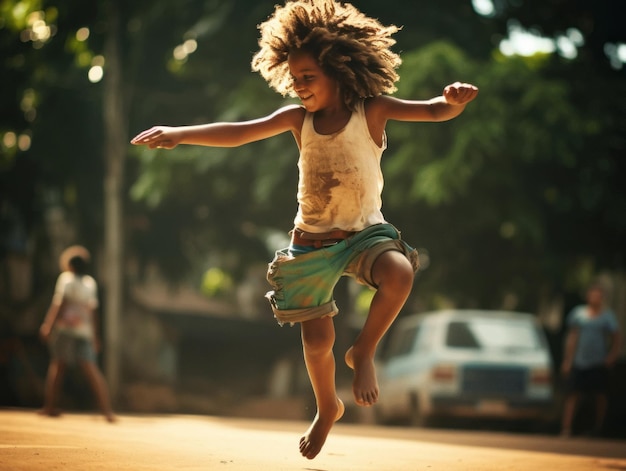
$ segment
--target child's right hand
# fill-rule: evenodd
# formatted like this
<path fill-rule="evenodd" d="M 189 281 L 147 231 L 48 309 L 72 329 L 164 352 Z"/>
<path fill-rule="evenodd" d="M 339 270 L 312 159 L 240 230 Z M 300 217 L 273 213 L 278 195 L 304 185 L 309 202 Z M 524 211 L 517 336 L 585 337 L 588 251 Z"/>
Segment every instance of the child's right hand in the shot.
<path fill-rule="evenodd" d="M 472 84 L 466 83 L 456 82 L 445 87 L 443 95 L 447 103 L 453 105 L 463 105 L 468 103 L 474 99 L 478 93 L 478 88 Z"/>
<path fill-rule="evenodd" d="M 182 138 L 182 134 L 176 127 L 160 126 L 156 126 L 140 133 L 131 140 L 131 144 L 138 145 L 147 145 L 150 149 L 159 148 L 171 149 L 177 146 L 180 142 Z"/>

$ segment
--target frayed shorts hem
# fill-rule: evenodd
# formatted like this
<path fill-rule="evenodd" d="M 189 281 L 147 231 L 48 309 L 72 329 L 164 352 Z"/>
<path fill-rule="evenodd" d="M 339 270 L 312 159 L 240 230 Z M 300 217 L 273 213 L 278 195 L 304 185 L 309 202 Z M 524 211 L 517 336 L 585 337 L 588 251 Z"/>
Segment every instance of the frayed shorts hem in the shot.
<path fill-rule="evenodd" d="M 334 317 L 339 311 L 334 300 L 320 306 L 295 309 L 279 309 L 273 305 L 271 306 L 276 320 L 280 326 L 287 324 L 292 326 L 296 323 L 327 317 Z M 266 297 L 271 300 L 274 293 L 275 292 L 271 291 L 267 293 Z"/>

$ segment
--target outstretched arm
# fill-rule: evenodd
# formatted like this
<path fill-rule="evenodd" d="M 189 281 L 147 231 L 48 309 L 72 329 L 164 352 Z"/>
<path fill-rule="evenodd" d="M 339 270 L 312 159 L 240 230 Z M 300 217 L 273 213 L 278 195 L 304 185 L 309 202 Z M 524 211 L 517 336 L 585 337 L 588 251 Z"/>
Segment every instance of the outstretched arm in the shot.
<path fill-rule="evenodd" d="M 271 137 L 290 130 L 298 138 L 304 113 L 302 107 L 292 105 L 284 107 L 265 117 L 248 121 L 228 123 L 224 122 L 201 125 L 172 127 L 168 126 L 156 126 L 140 133 L 131 140 L 132 145 L 145 145 L 152 149 L 157 148 L 171 149 L 180 144 L 187 144 L 220 147 L 234 147 Z"/>
<path fill-rule="evenodd" d="M 410 121 L 428 121 L 435 122 L 448 120 L 457 116 L 464 110 L 466 105 L 478 95 L 478 88 L 471 84 L 456 82 L 445 87 L 441 96 L 422 101 L 412 100 L 404 100 L 386 96 L 381 96 L 371 100 L 368 106 L 368 119 L 384 124 L 387 120 Z"/>
<path fill-rule="evenodd" d="M 424 101 L 404 100 L 388 96 L 379 96 L 366 101 L 366 112 L 369 130 L 372 137 L 380 146 L 382 142 L 382 137 L 388 120 L 420 122 L 436 122 L 449 120 L 461 114 L 467 104 L 477 96 L 478 88 L 471 84 L 456 82 L 445 87 L 441 96 Z"/>

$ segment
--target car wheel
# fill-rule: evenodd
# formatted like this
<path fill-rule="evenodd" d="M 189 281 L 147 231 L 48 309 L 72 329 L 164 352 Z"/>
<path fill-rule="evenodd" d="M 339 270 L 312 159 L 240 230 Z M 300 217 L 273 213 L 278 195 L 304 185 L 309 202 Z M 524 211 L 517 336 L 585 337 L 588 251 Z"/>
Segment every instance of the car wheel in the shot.
<path fill-rule="evenodd" d="M 430 424 L 430 419 L 423 411 L 421 407 L 419 398 L 416 395 L 412 395 L 410 403 L 410 409 L 409 422 L 411 426 L 418 427 L 426 427 Z"/>

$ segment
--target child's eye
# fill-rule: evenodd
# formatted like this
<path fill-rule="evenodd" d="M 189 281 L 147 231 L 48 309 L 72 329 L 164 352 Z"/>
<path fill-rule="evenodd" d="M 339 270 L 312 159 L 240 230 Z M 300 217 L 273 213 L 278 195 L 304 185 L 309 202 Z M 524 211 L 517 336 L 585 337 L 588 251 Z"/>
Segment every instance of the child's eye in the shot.
<path fill-rule="evenodd" d="M 304 75 L 300 77 L 297 77 L 292 75 L 291 78 L 291 86 L 293 87 L 297 86 L 298 83 L 309 82 L 315 80 L 315 76 L 313 75 Z"/>

